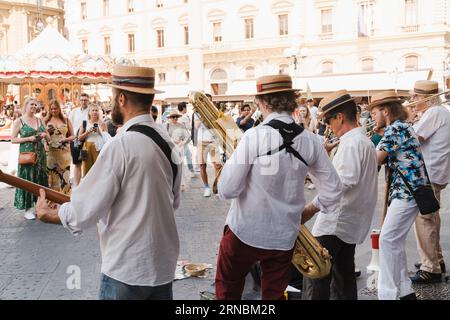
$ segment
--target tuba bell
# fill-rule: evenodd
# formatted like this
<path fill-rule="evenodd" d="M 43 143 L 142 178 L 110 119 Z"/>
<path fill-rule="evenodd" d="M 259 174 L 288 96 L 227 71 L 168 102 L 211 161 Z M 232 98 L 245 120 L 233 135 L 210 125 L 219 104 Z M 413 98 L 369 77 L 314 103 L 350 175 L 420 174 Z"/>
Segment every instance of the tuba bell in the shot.
<path fill-rule="evenodd" d="M 193 106 L 203 124 L 209 129 L 221 143 L 224 149 L 227 159 L 231 156 L 243 134 L 236 124 L 231 116 L 225 115 L 215 107 L 205 94 L 198 92 L 191 92 L 189 96 L 189 101 Z M 331 257 L 328 252 L 309 231 L 303 224 L 300 228 L 295 244 L 292 262 L 299 271 L 306 277 L 315 279 L 324 277 L 329 274 L 331 267 Z M 220 176 L 220 171 L 215 180 L 213 187 L 213 192 L 217 194 L 217 182 Z"/>

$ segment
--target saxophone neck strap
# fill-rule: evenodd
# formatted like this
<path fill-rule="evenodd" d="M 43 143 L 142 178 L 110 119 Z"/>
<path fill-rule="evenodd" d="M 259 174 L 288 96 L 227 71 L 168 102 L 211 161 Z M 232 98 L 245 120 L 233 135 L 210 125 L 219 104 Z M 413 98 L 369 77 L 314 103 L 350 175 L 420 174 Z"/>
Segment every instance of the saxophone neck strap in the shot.
<path fill-rule="evenodd" d="M 299 152 L 292 147 L 294 138 L 301 134 L 304 130 L 304 128 L 298 125 L 294 122 L 288 124 L 279 120 L 275 119 L 264 125 L 269 126 L 278 131 L 283 139 L 283 144 L 275 150 L 271 150 L 265 155 L 272 155 L 277 153 L 283 150 L 286 150 L 286 152 L 291 154 L 304 163 L 308 167 L 307 163 L 299 153 Z"/>

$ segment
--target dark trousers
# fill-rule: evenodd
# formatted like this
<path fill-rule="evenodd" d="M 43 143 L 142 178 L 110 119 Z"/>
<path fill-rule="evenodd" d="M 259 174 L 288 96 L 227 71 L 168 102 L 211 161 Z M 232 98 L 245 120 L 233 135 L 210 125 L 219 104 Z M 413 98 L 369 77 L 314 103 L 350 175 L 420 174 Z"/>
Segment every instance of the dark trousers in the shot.
<path fill-rule="evenodd" d="M 260 261 L 260 265 L 262 272 L 261 284 L 262 300 L 279 300 L 284 299 L 284 292 L 290 280 L 291 262 L 293 250 L 284 251 L 278 250 L 268 250 L 256 248 L 246 245 L 238 239 L 228 227 L 226 227 L 220 244 L 215 282 L 216 296 L 217 300 L 240 300 L 241 298 L 245 283 L 245 278 L 251 267 L 256 261 Z"/>
<path fill-rule="evenodd" d="M 164 285 L 152 287 L 148 286 L 132 286 L 116 280 L 107 276 L 102 273 L 101 279 L 99 296 L 99 300 L 173 300 L 172 282 Z"/>
<path fill-rule="evenodd" d="M 327 235 L 316 238 L 329 252 L 332 257 L 332 266 L 330 274 L 326 277 L 321 279 L 311 279 L 304 276 L 303 283 L 303 287 L 302 300 L 357 300 L 357 287 L 356 283 L 354 259 L 356 245 L 346 243 L 335 236 Z"/>

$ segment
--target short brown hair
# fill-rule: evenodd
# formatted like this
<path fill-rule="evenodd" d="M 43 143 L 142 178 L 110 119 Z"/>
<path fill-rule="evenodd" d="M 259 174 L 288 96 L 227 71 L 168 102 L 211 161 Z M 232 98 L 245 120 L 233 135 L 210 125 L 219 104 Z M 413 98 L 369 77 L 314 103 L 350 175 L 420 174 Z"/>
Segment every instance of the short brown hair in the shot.
<path fill-rule="evenodd" d="M 274 112 L 283 112 L 283 111 L 291 113 L 296 109 L 297 105 L 296 98 L 297 100 L 297 94 L 294 92 L 278 92 L 276 93 L 259 95 L 255 97 L 256 99 L 264 102 L 267 106 L 270 109 Z"/>
<path fill-rule="evenodd" d="M 153 103 L 154 98 L 155 94 L 144 94 L 132 92 L 115 88 L 114 89 L 116 92 L 116 96 L 117 96 L 122 93 L 130 103 L 138 108 L 138 109 L 148 111 L 151 107 Z"/>

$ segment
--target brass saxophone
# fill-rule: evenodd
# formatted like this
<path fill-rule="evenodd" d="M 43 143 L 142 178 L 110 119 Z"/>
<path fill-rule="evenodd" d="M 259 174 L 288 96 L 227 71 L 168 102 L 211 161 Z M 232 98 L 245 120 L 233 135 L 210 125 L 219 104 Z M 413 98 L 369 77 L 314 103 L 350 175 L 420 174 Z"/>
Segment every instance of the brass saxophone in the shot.
<path fill-rule="evenodd" d="M 296 268 L 305 276 L 312 279 L 317 279 L 325 277 L 330 273 L 331 267 L 331 256 L 326 248 L 325 249 L 303 224 L 300 228 L 299 234 L 296 239 L 292 261 Z"/>
<path fill-rule="evenodd" d="M 225 115 L 217 109 L 211 101 L 202 92 L 191 92 L 188 99 L 194 108 L 194 112 L 197 112 L 202 123 L 208 128 L 212 130 L 217 139 L 219 139 L 224 147 L 225 153 L 228 159 L 233 152 L 243 134 L 234 121 L 231 116 Z M 295 244 L 292 262 L 301 273 L 305 276 L 313 279 L 325 277 L 329 274 L 331 267 L 331 257 L 328 252 L 309 231 L 303 224 L 300 228 Z M 216 187 L 220 172 L 219 172 L 214 184 Z M 213 192 L 217 193 L 217 188 L 213 187 Z"/>

